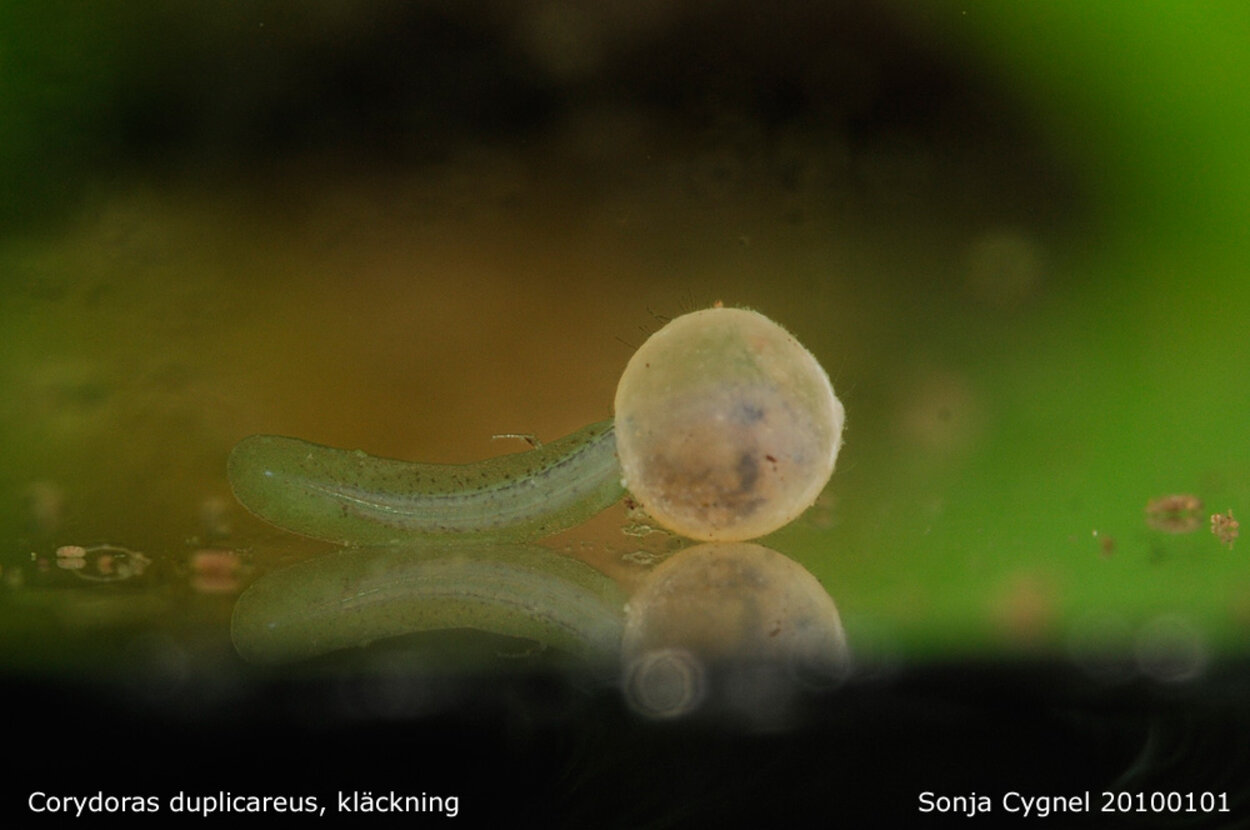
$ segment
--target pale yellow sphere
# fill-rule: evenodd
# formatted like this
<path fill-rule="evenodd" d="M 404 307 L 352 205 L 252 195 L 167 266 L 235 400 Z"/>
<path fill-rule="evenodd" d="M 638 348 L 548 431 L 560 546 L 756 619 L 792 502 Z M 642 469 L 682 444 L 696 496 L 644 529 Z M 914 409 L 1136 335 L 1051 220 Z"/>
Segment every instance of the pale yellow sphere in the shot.
<path fill-rule="evenodd" d="M 815 501 L 832 474 L 840 446 L 845 413 L 819 361 L 780 326 L 755 311 L 717 307 L 677 317 L 651 336 L 631 358 L 621 378 L 615 400 L 615 432 L 624 485 L 655 522 L 679 534 L 704 541 L 741 541 L 763 536 L 793 521 Z"/>

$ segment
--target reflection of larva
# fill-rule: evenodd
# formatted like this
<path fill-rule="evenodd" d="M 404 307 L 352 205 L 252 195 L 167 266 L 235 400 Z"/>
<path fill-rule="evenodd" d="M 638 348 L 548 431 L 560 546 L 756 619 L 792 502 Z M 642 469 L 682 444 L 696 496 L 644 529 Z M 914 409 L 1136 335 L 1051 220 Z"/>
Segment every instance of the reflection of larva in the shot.
<path fill-rule="evenodd" d="M 288 662 L 417 632 L 473 630 L 530 641 L 589 666 L 613 667 L 619 652 L 624 596 L 611 578 L 578 561 L 535 546 L 485 544 L 450 548 L 389 546 L 360 548 L 307 560 L 257 579 L 237 600 L 231 624 L 231 636 L 240 655 L 255 664 Z M 474 655 L 464 654 L 466 664 Z"/>
<path fill-rule="evenodd" d="M 813 503 L 831 476 L 841 442 L 844 414 L 826 374 L 814 357 L 781 327 L 754 311 L 718 307 L 678 317 L 651 336 L 631 359 L 617 388 L 615 421 L 595 424 L 542 448 L 462 466 L 431 465 L 389 460 L 275 436 L 253 436 L 242 441 L 231 454 L 228 474 L 237 499 L 249 510 L 273 524 L 308 536 L 344 543 L 386 544 L 424 536 L 446 539 L 519 540 L 538 538 L 574 526 L 617 501 L 627 487 L 645 511 L 659 524 L 679 534 L 706 541 L 739 541 L 765 535 L 789 523 Z"/>
<path fill-rule="evenodd" d="M 228 464 L 229 481 L 240 503 L 261 518 L 283 528 L 315 538 L 344 543 L 389 544 L 421 537 L 472 541 L 535 539 L 577 525 L 619 500 L 623 493 L 611 421 L 591 425 L 539 448 L 464 465 L 422 464 L 375 457 L 362 452 L 330 448 L 282 436 L 256 435 L 245 439 L 232 450 Z"/>

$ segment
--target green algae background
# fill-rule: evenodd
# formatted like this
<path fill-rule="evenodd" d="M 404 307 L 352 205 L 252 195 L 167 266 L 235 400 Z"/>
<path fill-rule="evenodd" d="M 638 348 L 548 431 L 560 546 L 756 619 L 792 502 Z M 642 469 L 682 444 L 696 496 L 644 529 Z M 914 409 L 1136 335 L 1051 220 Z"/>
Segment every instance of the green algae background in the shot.
<path fill-rule="evenodd" d="M 1250 14 L 1239 3 L 1011 3 L 753 4 L 486 5 L 193 3 L 153 10 L 120 2 L 0 10 L 0 442 L 0 649 L 18 670 L 73 669 L 191 654 L 232 661 L 227 625 L 237 591 L 275 566 L 326 549 L 269 530 L 233 505 L 224 474 L 227 450 L 250 432 L 273 432 L 400 457 L 452 463 L 515 449 L 489 436 L 517 432 L 552 439 L 609 414 L 617 377 L 635 347 L 668 317 L 718 301 L 756 308 L 786 326 L 825 364 L 848 411 L 846 443 L 827 494 L 806 517 L 765 541 L 812 571 L 839 604 L 852 648 L 867 658 L 1168 656 L 1179 674 L 1244 652 L 1250 616 L 1250 541 L 1224 545 L 1208 531 L 1209 514 L 1249 515 L 1247 213 L 1250 208 Z M 632 587 L 643 570 L 633 548 L 670 542 L 623 536 L 619 509 L 575 537 L 552 541 Z M 108 544 L 141 554 L 121 578 L 88 581 L 56 560 L 58 547 Z M 1147 523 L 1148 500 L 1177 492 L 1205 503 L 1194 531 L 1171 535 Z M 226 551 L 223 581 L 205 583 L 204 551 Z"/>

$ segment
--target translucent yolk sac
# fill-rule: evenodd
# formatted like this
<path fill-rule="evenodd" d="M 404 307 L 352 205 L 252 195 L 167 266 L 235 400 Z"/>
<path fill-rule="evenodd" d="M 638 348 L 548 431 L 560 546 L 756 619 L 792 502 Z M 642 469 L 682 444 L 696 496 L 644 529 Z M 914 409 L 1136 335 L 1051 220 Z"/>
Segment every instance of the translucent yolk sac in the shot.
<path fill-rule="evenodd" d="M 819 361 L 780 326 L 752 310 L 714 308 L 678 317 L 650 337 L 630 360 L 619 383 L 615 403 L 617 447 L 625 486 L 656 522 L 681 535 L 704 541 L 742 541 L 765 535 L 793 521 L 814 502 L 832 475 L 841 441 L 845 413 Z"/>

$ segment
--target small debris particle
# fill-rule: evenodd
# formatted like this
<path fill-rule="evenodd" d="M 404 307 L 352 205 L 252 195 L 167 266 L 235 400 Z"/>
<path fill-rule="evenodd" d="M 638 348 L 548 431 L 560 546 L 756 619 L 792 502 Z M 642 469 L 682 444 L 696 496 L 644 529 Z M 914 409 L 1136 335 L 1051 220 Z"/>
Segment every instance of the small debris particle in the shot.
<path fill-rule="evenodd" d="M 114 545 L 105 544 L 88 547 L 66 546 L 57 549 L 56 564 L 58 568 L 71 571 L 80 578 L 92 581 L 122 581 L 141 576 L 151 563 L 150 559 L 141 553 Z M 74 552 L 75 547 L 82 553 Z"/>
<path fill-rule="evenodd" d="M 233 507 L 232 501 L 220 496 L 209 496 L 202 500 L 199 506 L 200 520 L 202 529 L 206 537 L 210 539 L 224 538 L 230 535 L 232 527 L 231 522 Z"/>
<path fill-rule="evenodd" d="M 232 593 L 238 589 L 241 564 L 238 554 L 231 550 L 204 548 L 192 553 L 190 560 L 192 589 L 200 593 Z"/>
<path fill-rule="evenodd" d="M 497 440 L 510 439 L 523 441 L 532 449 L 538 449 L 542 447 L 543 443 L 535 434 L 529 433 L 500 433 L 491 435 L 491 440 Z"/>
<path fill-rule="evenodd" d="M 1234 542 L 1239 534 L 1239 523 L 1233 516 L 1232 510 L 1228 509 L 1225 514 L 1214 514 L 1210 516 L 1211 531 L 1217 538 L 1231 550 Z"/>

